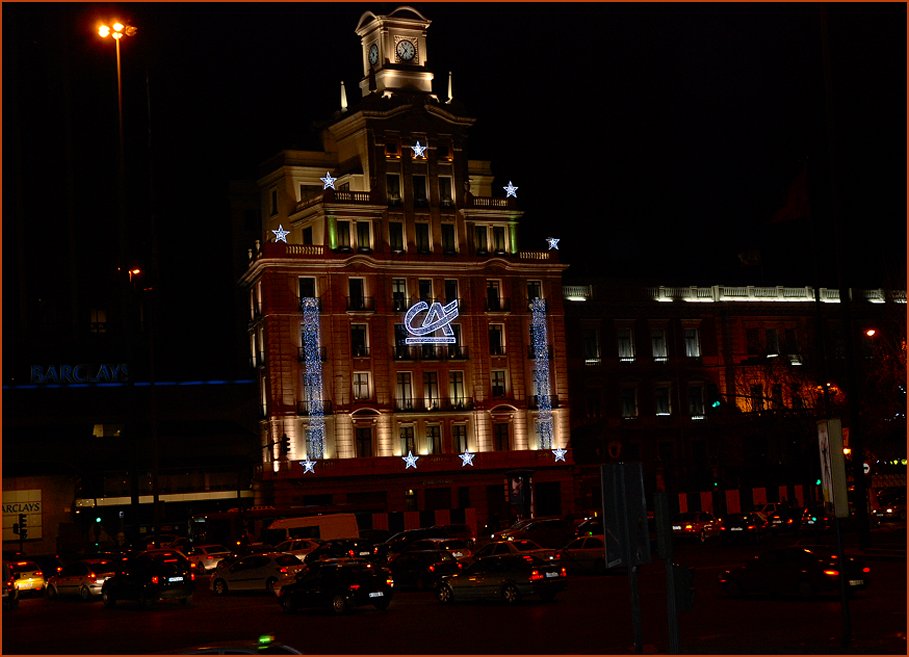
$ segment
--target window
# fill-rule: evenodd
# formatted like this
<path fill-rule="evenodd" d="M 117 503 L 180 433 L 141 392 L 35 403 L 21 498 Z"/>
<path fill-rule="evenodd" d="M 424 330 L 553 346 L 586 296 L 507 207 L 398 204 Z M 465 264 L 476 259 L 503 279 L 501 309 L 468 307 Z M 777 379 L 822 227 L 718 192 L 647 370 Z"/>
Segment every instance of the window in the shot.
<path fill-rule="evenodd" d="M 507 451 L 509 448 L 509 424 L 502 422 L 493 423 L 493 449 L 496 451 Z"/>
<path fill-rule="evenodd" d="M 400 181 L 400 176 L 397 174 L 386 174 L 386 191 L 389 204 L 399 204 L 401 200 Z"/>
<path fill-rule="evenodd" d="M 452 161 L 452 148 L 450 144 L 439 144 L 437 147 L 437 159 L 441 161 Z"/>
<path fill-rule="evenodd" d="M 667 416 L 671 414 L 670 393 L 670 386 L 667 384 L 658 384 L 655 389 L 655 411 L 657 416 Z"/>
<path fill-rule="evenodd" d="M 373 456 L 372 437 L 372 427 L 356 427 L 355 430 L 356 452 L 356 456 L 362 458 Z"/>
<path fill-rule="evenodd" d="M 583 329 L 582 337 L 585 362 L 586 365 L 595 365 L 600 363 L 599 333 L 598 329 L 591 327 Z"/>
<path fill-rule="evenodd" d="M 306 298 L 316 298 L 316 279 L 313 277 L 300 277 L 298 280 L 299 295 L 301 299 Z"/>
<path fill-rule="evenodd" d="M 487 231 L 485 226 L 474 226 L 474 246 L 477 253 L 483 254 L 487 253 L 488 248 L 487 241 Z"/>
<path fill-rule="evenodd" d="M 665 362 L 668 358 L 666 333 L 666 329 L 661 327 L 653 327 L 651 331 L 652 355 L 655 361 L 660 362 Z"/>
<path fill-rule="evenodd" d="M 500 324 L 489 324 L 489 346 L 491 355 L 505 355 L 504 332 L 504 325 Z"/>
<path fill-rule="evenodd" d="M 414 432 L 414 427 L 410 425 L 400 427 L 400 437 L 402 454 L 405 454 L 416 451 Z"/>
<path fill-rule="evenodd" d="M 425 407 L 427 410 L 439 408 L 440 394 L 439 390 L 438 375 L 436 372 L 424 372 L 423 376 L 424 398 Z"/>
<path fill-rule="evenodd" d="M 337 248 L 342 249 L 348 249 L 351 247 L 350 222 L 345 220 L 340 220 L 336 222 Z"/>
<path fill-rule="evenodd" d="M 425 207 L 427 204 L 427 200 L 426 175 L 413 175 L 413 186 L 414 204 L 419 207 Z"/>
<path fill-rule="evenodd" d="M 763 386 L 759 384 L 754 384 L 750 386 L 750 396 L 751 412 L 758 412 L 764 410 L 764 403 Z"/>
<path fill-rule="evenodd" d="M 90 333 L 94 333 L 99 334 L 107 332 L 107 321 L 106 310 L 94 308 L 90 310 L 90 318 L 89 329 Z"/>
<path fill-rule="evenodd" d="M 438 425 L 432 424 L 434 425 L 427 425 L 427 449 L 430 454 L 442 454 L 441 435 L 441 427 Z"/>
<path fill-rule="evenodd" d="M 348 282 L 349 292 L 348 309 L 353 310 L 362 310 L 366 308 L 365 287 L 365 281 L 361 278 L 350 278 Z"/>
<path fill-rule="evenodd" d="M 355 400 L 366 400 L 370 399 L 369 372 L 353 372 L 353 394 Z"/>
<path fill-rule="evenodd" d="M 783 399 L 782 384 L 773 384 L 771 388 L 771 407 L 774 409 L 783 409 Z"/>
<path fill-rule="evenodd" d="M 385 146 L 385 154 L 387 158 L 400 158 L 400 146 L 398 142 L 387 142 Z"/>
<path fill-rule="evenodd" d="M 438 178 L 439 184 L 440 200 L 442 207 L 451 207 L 453 204 L 452 189 L 452 181 L 451 177 L 445 176 L 441 176 Z"/>
<path fill-rule="evenodd" d="M 778 356 L 780 353 L 779 334 L 777 329 L 773 328 L 769 328 L 765 330 L 766 350 L 766 356 Z"/>
<path fill-rule="evenodd" d="M 458 453 L 462 453 L 468 450 L 467 435 L 467 426 L 464 424 L 456 424 L 452 426 L 452 438 L 455 449 Z"/>
<path fill-rule="evenodd" d="M 450 302 L 458 299 L 458 283 L 457 279 L 444 279 L 444 293 L 446 302 Z"/>
<path fill-rule="evenodd" d="M 351 324 L 351 349 L 354 357 L 364 357 L 368 356 L 367 328 L 367 324 Z"/>
<path fill-rule="evenodd" d="M 407 302 L 406 297 L 406 279 L 396 278 L 392 280 L 392 293 L 393 309 L 396 311 L 405 311 Z"/>
<path fill-rule="evenodd" d="M 688 410 L 689 414 L 692 419 L 702 419 L 705 417 L 704 396 L 704 387 L 700 384 L 693 384 L 688 386 Z"/>
<path fill-rule="evenodd" d="M 396 376 L 396 396 L 399 409 L 406 410 L 412 410 L 414 405 L 413 402 L 413 395 L 411 373 L 407 372 L 399 372 Z"/>
<path fill-rule="evenodd" d="M 372 248 L 371 231 L 370 223 L 366 221 L 356 221 L 357 246 L 360 250 Z"/>
<path fill-rule="evenodd" d="M 497 280 L 487 280 L 487 292 L 486 296 L 487 300 L 487 310 L 497 311 L 501 309 L 500 290 L 500 282 Z"/>
<path fill-rule="evenodd" d="M 696 358 L 701 357 L 699 335 L 699 330 L 695 327 L 688 327 L 683 330 L 685 353 L 686 357 Z"/>
<path fill-rule="evenodd" d="M 637 388 L 634 386 L 623 386 L 621 390 L 622 416 L 624 418 L 634 418 L 638 417 L 637 392 Z"/>
<path fill-rule="evenodd" d="M 505 253 L 505 228 L 502 226 L 493 226 L 493 251 L 500 254 Z"/>
<path fill-rule="evenodd" d="M 505 370 L 491 370 L 491 397 L 504 397 L 506 394 L 506 385 Z"/>
<path fill-rule="evenodd" d="M 456 253 L 455 240 L 455 228 L 454 224 L 444 223 L 441 226 L 442 249 L 445 254 L 452 254 Z"/>
<path fill-rule="evenodd" d="M 419 299 L 428 302 L 433 302 L 433 285 L 431 279 L 418 279 L 418 291 Z"/>
<path fill-rule="evenodd" d="M 403 223 L 393 221 L 389 223 L 389 245 L 392 250 L 400 252 L 404 250 L 403 227 Z"/>
<path fill-rule="evenodd" d="M 428 223 L 417 223 L 415 226 L 416 246 L 418 253 L 426 254 L 430 253 L 430 232 Z"/>
<path fill-rule="evenodd" d="M 617 330 L 617 343 L 619 360 L 625 362 L 631 362 L 635 360 L 635 356 L 633 336 L 631 327 L 619 327 Z"/>
<path fill-rule="evenodd" d="M 465 401 L 464 373 L 461 371 L 451 371 L 449 374 L 449 393 L 452 404 L 455 408 L 462 406 Z"/>
<path fill-rule="evenodd" d="M 542 291 L 542 282 L 538 280 L 528 280 L 527 283 L 527 290 L 528 302 L 531 302 L 535 299 L 539 299 L 543 298 Z"/>

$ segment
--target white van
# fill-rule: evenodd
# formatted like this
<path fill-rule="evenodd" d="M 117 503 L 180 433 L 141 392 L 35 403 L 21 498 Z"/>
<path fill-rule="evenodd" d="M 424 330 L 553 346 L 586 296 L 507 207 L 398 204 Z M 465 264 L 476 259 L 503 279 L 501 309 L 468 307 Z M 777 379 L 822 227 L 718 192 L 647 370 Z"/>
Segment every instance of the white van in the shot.
<path fill-rule="evenodd" d="M 340 538 L 359 538 L 358 522 L 354 513 L 340 513 L 279 519 L 272 522 L 263 533 L 262 542 L 271 545 L 275 545 L 291 539 L 306 538 L 325 540 Z"/>

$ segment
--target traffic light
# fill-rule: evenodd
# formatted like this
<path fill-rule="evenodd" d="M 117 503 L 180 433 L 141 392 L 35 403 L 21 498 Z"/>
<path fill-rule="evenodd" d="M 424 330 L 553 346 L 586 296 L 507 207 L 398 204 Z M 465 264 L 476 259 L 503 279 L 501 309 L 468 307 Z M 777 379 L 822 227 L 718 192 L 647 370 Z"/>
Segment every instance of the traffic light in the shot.
<path fill-rule="evenodd" d="M 285 434 L 283 434 L 280 440 L 280 452 L 282 455 L 286 455 L 290 453 L 290 441 L 289 437 Z"/>
<path fill-rule="evenodd" d="M 21 512 L 19 515 L 18 529 L 18 533 L 21 541 L 27 539 L 28 533 L 27 519 L 27 515 Z"/>

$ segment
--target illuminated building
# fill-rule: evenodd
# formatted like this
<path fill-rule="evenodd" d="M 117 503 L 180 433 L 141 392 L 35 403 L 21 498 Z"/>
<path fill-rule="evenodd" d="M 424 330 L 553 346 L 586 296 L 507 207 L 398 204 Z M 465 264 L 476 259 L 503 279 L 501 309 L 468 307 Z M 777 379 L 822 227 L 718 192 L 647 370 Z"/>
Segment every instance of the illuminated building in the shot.
<path fill-rule="evenodd" d="M 568 386 L 565 350 L 561 265 L 557 249 L 529 249 L 519 242 L 522 214 L 513 183 L 503 191 L 494 186 L 490 162 L 468 160 L 468 137 L 473 121 L 450 98 L 442 102 L 432 91 L 433 74 L 426 68 L 428 19 L 411 8 L 400 8 L 385 17 L 366 12 L 355 29 L 361 40 L 363 69 L 360 104 L 348 107 L 343 86 L 341 110 L 323 130 L 323 151 L 283 151 L 265 163 L 258 181 L 263 227 L 241 282 L 249 297 L 249 346 L 260 387 L 262 471 L 256 498 L 258 504 L 344 506 L 374 514 L 374 527 L 405 526 L 448 521 L 476 525 L 517 515 L 566 513 L 574 510 L 569 442 Z M 512 479 L 532 493 L 511 498 Z"/>

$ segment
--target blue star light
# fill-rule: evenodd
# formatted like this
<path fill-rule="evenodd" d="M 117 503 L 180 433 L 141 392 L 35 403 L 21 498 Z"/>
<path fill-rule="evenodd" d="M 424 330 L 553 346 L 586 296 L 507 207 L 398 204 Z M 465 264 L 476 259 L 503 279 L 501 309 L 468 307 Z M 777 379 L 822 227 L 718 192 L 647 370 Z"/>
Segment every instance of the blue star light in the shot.
<path fill-rule="evenodd" d="M 287 243 L 286 236 L 291 232 L 284 229 L 282 224 L 279 224 L 279 228 L 271 231 L 275 236 L 275 242 L 281 241 L 282 242 Z"/>
<path fill-rule="evenodd" d="M 546 239 L 550 250 L 554 249 L 558 250 L 558 244 L 560 240 L 561 239 L 557 238 L 550 237 Z"/>
<path fill-rule="evenodd" d="M 567 451 L 563 448 L 557 448 L 552 450 L 551 450 L 554 456 L 554 461 L 561 461 L 565 462 L 565 455 Z"/>
<path fill-rule="evenodd" d="M 332 188 L 330 189 L 335 189 L 334 184 L 337 179 L 331 176 L 330 172 L 326 172 L 326 176 L 319 179 L 323 182 L 323 189 Z"/>
<path fill-rule="evenodd" d="M 411 147 L 413 151 L 414 157 L 425 157 L 424 153 L 428 146 L 421 146 L 419 139 L 415 145 Z"/>
<path fill-rule="evenodd" d="M 310 461 L 307 455 L 306 460 L 300 462 L 304 469 L 304 474 L 309 472 L 314 474 L 314 467 L 317 461 Z"/>
<path fill-rule="evenodd" d="M 409 450 L 408 455 L 403 457 L 402 458 L 406 463 L 405 469 L 413 467 L 412 468 L 416 469 L 416 462 L 419 458 L 419 456 L 412 455 L 412 451 Z"/>
<path fill-rule="evenodd" d="M 509 181 L 508 185 L 502 188 L 506 191 L 506 198 L 511 197 L 517 198 L 517 193 L 518 187 L 513 186 L 513 182 Z"/>
<path fill-rule="evenodd" d="M 462 468 L 468 465 L 473 466 L 473 459 L 475 454 L 465 450 L 464 453 L 459 455 L 462 461 Z"/>

